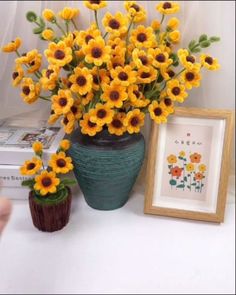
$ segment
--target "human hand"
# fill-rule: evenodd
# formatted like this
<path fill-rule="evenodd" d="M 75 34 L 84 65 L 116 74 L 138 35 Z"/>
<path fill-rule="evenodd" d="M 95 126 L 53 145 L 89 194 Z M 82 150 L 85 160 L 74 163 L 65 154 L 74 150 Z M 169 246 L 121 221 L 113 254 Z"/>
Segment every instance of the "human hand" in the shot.
<path fill-rule="evenodd" d="M 8 199 L 1 197 L 0 198 L 0 236 L 3 231 L 3 230 L 8 222 L 9 219 L 11 214 L 12 209 L 12 205 L 10 201 Z"/>

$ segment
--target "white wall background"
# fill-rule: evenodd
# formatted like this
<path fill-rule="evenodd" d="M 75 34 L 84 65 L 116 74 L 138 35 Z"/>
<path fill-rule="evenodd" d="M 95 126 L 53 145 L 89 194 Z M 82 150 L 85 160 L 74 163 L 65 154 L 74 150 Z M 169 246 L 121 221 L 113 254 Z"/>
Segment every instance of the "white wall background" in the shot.
<path fill-rule="evenodd" d="M 235 1 L 179 1 L 181 5 L 181 10 L 178 16 L 181 21 L 181 27 L 182 37 L 181 46 L 186 46 L 191 39 L 196 38 L 203 33 L 210 35 L 216 35 L 221 37 L 221 42 L 215 44 L 207 51 L 214 56 L 218 57 L 221 65 L 221 70 L 217 72 L 205 72 L 201 87 L 190 92 L 189 97 L 184 106 L 235 109 Z M 58 11 L 65 6 L 71 6 L 78 7 L 81 12 L 78 21 L 79 28 L 86 28 L 93 19 L 93 14 L 88 9 L 84 7 L 82 1 L 0 1 L 0 47 L 17 36 L 21 36 L 24 41 L 24 51 L 45 46 L 44 42 L 39 41 L 36 35 L 32 35 L 32 25 L 26 21 L 25 15 L 28 10 L 33 10 L 39 13 L 46 7 Z M 24 112 L 32 112 L 33 108 L 39 116 L 44 115 L 48 105 L 41 101 L 32 106 L 25 105 L 20 98 L 18 90 L 12 88 L 10 83 L 14 57 L 0 53 L 0 87 L 1 91 L 0 104 L 0 119 Z M 148 11 L 148 21 L 161 17 L 155 9 L 155 7 L 158 1 L 139 1 Z M 123 1 L 109 1 L 108 8 L 101 10 L 100 14 L 101 18 L 107 10 L 114 12 L 118 10 L 124 11 Z M 145 131 L 148 132 L 148 123 Z"/>

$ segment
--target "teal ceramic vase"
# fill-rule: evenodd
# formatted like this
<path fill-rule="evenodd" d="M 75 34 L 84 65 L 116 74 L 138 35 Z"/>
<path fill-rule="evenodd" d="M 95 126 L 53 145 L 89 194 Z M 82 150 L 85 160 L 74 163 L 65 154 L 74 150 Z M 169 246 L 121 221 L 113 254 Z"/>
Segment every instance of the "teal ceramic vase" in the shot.
<path fill-rule="evenodd" d="M 88 205 L 94 209 L 105 210 L 113 210 L 122 207 L 128 201 L 129 195 L 136 180 L 143 162 L 145 151 L 145 142 L 142 133 L 131 135 L 127 133 L 121 136 L 110 135 L 106 129 L 95 136 L 91 137 L 81 134 L 79 130 L 73 133 L 71 138 L 72 144 L 68 153 L 72 158 L 74 166 L 74 173 Z"/>

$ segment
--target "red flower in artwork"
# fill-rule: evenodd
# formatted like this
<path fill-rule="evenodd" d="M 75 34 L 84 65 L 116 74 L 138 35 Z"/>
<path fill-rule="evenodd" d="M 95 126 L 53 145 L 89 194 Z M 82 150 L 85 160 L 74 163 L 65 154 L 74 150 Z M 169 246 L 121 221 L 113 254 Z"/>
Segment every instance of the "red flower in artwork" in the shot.
<path fill-rule="evenodd" d="M 191 162 L 194 163 L 200 163 L 201 159 L 201 155 L 197 153 L 193 153 L 195 154 L 190 155 Z"/>
<path fill-rule="evenodd" d="M 173 176 L 180 177 L 182 173 L 182 168 L 177 167 L 179 166 L 174 166 L 176 167 L 171 168 L 171 175 Z"/>

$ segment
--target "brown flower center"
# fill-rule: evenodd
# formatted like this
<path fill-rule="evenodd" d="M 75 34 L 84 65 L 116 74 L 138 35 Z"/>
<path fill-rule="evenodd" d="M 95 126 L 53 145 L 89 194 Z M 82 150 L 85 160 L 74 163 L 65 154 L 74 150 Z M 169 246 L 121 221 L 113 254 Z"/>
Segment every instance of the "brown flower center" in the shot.
<path fill-rule="evenodd" d="M 88 44 L 90 40 L 94 39 L 91 35 L 87 35 L 85 38 L 85 42 Z"/>
<path fill-rule="evenodd" d="M 33 170 L 34 169 L 36 165 L 33 163 L 29 163 L 27 166 L 27 170 Z"/>
<path fill-rule="evenodd" d="M 159 107 L 158 107 L 154 109 L 154 114 L 157 116 L 161 116 L 162 112 L 162 109 Z"/>
<path fill-rule="evenodd" d="M 119 66 L 123 66 L 122 65 L 116 62 L 115 61 L 112 65 L 113 69 L 114 69 Z"/>
<path fill-rule="evenodd" d="M 185 76 L 188 81 L 193 81 L 195 76 L 194 75 L 192 72 L 187 72 Z"/>
<path fill-rule="evenodd" d="M 148 63 L 148 58 L 145 56 L 140 56 L 139 58 L 141 61 L 143 65 L 147 65 Z"/>
<path fill-rule="evenodd" d="M 163 5 L 163 9 L 170 9 L 172 6 L 170 2 L 165 2 Z"/>
<path fill-rule="evenodd" d="M 76 82 L 79 86 L 83 87 L 86 83 L 87 81 L 85 77 L 83 76 L 78 76 L 76 80 Z"/>
<path fill-rule="evenodd" d="M 120 23 L 115 19 L 111 19 L 109 22 L 109 26 L 113 29 L 115 30 L 120 28 Z"/>
<path fill-rule="evenodd" d="M 99 5 L 101 2 L 101 0 L 92 0 L 88 2 L 92 3 L 90 4 L 95 4 Z"/>
<path fill-rule="evenodd" d="M 138 12 L 140 11 L 140 7 L 136 4 L 134 4 L 130 7 L 133 8 L 137 11 L 135 12 Z"/>
<path fill-rule="evenodd" d="M 54 71 L 49 69 L 49 70 L 46 71 L 46 77 L 49 79 L 51 75 Z"/>
<path fill-rule="evenodd" d="M 92 57 L 96 58 L 100 58 L 102 55 L 102 50 L 100 48 L 96 47 L 94 49 L 93 47 L 91 54 L 92 52 Z"/>
<path fill-rule="evenodd" d="M 133 91 L 133 92 L 136 97 L 139 98 L 140 96 L 140 92 L 136 90 Z"/>
<path fill-rule="evenodd" d="M 32 61 L 30 64 L 30 66 L 34 66 L 35 65 L 35 61 Z"/>
<path fill-rule="evenodd" d="M 89 119 L 88 124 L 88 126 L 91 128 L 93 128 L 98 124 L 91 122 Z"/>
<path fill-rule="evenodd" d="M 192 56 L 187 56 L 186 59 L 188 62 L 195 63 L 195 58 Z"/>
<path fill-rule="evenodd" d="M 100 109 L 99 111 L 98 109 L 97 116 L 100 120 L 101 119 L 105 118 L 107 114 L 106 110 L 102 109 Z"/>
<path fill-rule="evenodd" d="M 150 77 L 151 75 L 151 74 L 146 72 L 142 72 L 140 76 L 141 78 L 145 79 Z"/>
<path fill-rule="evenodd" d="M 147 39 L 147 37 L 145 33 L 139 33 L 137 36 L 137 40 L 142 43 L 146 41 Z"/>
<path fill-rule="evenodd" d="M 75 115 L 78 111 L 78 108 L 76 106 L 72 106 L 71 108 L 71 112 Z"/>
<path fill-rule="evenodd" d="M 42 179 L 42 185 L 45 187 L 49 187 L 52 183 L 52 181 L 50 177 L 46 177 Z"/>
<path fill-rule="evenodd" d="M 19 75 L 19 73 L 17 72 L 13 72 L 12 77 L 14 81 Z"/>
<path fill-rule="evenodd" d="M 124 72 L 120 72 L 118 76 L 118 78 L 122 81 L 127 81 L 128 79 L 128 75 Z"/>
<path fill-rule="evenodd" d="M 139 118 L 137 117 L 133 117 L 130 122 L 131 125 L 135 127 L 136 126 L 139 124 Z"/>
<path fill-rule="evenodd" d="M 67 125 L 69 122 L 68 118 L 66 116 L 63 120 L 64 125 Z"/>
<path fill-rule="evenodd" d="M 28 86 L 24 86 L 22 90 L 25 95 L 29 95 L 30 91 L 30 88 Z"/>
<path fill-rule="evenodd" d="M 61 107 L 65 107 L 67 104 L 67 99 L 65 97 L 61 97 L 59 100 L 59 104 Z"/>
<path fill-rule="evenodd" d="M 99 84 L 98 76 L 97 75 L 93 75 L 93 83 L 97 85 Z"/>
<path fill-rule="evenodd" d="M 165 61 L 165 55 L 162 53 L 161 53 L 156 56 L 156 60 L 161 63 L 164 63 Z"/>
<path fill-rule="evenodd" d="M 54 54 L 54 57 L 57 59 L 61 60 L 65 58 L 65 53 L 61 50 L 56 50 Z"/>
<path fill-rule="evenodd" d="M 167 107 L 172 105 L 172 100 L 170 98 L 166 98 L 165 97 L 164 102 Z"/>
<path fill-rule="evenodd" d="M 71 88 L 72 84 L 73 85 L 69 80 L 67 83 L 67 87 L 70 88 Z"/>
<path fill-rule="evenodd" d="M 117 101 L 119 99 L 120 95 L 118 91 L 112 90 L 114 91 L 111 91 L 110 95 L 110 99 L 113 101 Z"/>
<path fill-rule="evenodd" d="M 118 129 L 122 127 L 123 126 L 122 122 L 118 119 L 113 119 L 112 124 L 112 126 Z"/>
<path fill-rule="evenodd" d="M 210 65 L 214 64 L 213 63 L 213 58 L 211 57 L 206 57 L 205 60 L 205 62 L 209 64 Z"/>
<path fill-rule="evenodd" d="M 63 159 L 58 159 L 56 162 L 57 166 L 61 168 L 62 168 L 66 166 L 66 161 Z"/>
<path fill-rule="evenodd" d="M 181 91 L 179 87 L 175 87 L 172 89 L 172 93 L 176 96 L 179 95 Z"/>
<path fill-rule="evenodd" d="M 171 70 L 170 69 L 167 73 L 171 79 L 172 78 L 175 76 L 175 72 Z"/>

